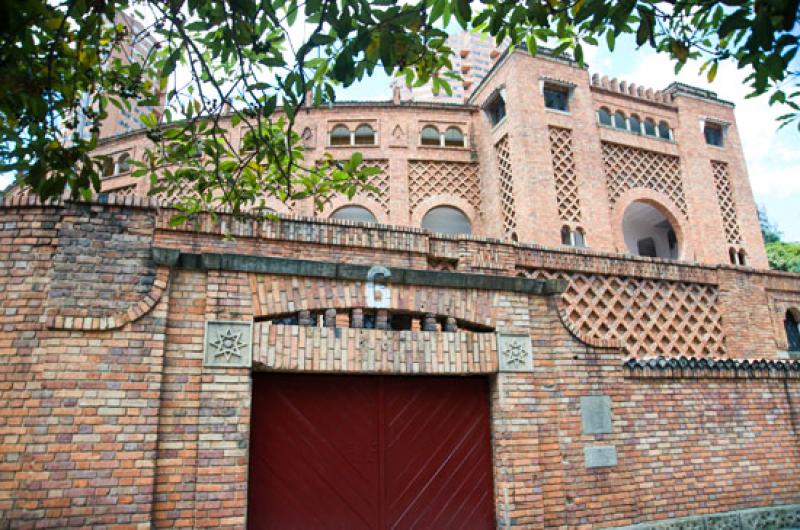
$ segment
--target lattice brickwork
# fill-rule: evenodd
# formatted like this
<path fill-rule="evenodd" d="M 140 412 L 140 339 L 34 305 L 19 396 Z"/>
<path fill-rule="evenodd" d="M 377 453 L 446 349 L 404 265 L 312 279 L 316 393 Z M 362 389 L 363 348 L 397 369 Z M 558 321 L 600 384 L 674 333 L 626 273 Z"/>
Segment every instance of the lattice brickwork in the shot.
<path fill-rule="evenodd" d="M 618 341 L 624 345 L 628 354 L 639 357 L 656 355 L 721 356 L 725 354 L 720 314 L 717 310 L 718 291 L 716 286 L 693 283 L 669 281 L 544 270 L 536 270 L 528 273 L 529 277 L 541 279 L 566 279 L 570 283 L 563 297 L 566 307 L 566 316 L 583 337 L 595 339 L 610 339 Z"/>
<path fill-rule="evenodd" d="M 500 189 L 501 207 L 504 233 L 508 237 L 515 232 L 517 226 L 513 182 L 509 141 L 506 134 L 495 146 L 495 150 L 498 168 Z"/>
<path fill-rule="evenodd" d="M 680 172 L 680 161 L 678 157 L 622 145 L 607 142 L 603 142 L 602 146 L 604 169 L 606 175 L 610 205 L 614 206 L 618 199 L 627 191 L 634 188 L 646 188 L 665 194 L 679 208 L 683 215 L 687 217 L 687 207 Z"/>
<path fill-rule="evenodd" d="M 480 211 L 480 189 L 478 164 L 465 162 L 414 161 L 410 161 L 408 167 L 410 207 L 412 212 L 421 201 L 430 196 L 437 195 L 453 195 L 463 198 L 478 211 Z"/>
<path fill-rule="evenodd" d="M 389 186 L 389 161 L 386 159 L 365 159 L 359 167 L 368 166 L 381 168 L 382 172 L 369 178 L 368 184 L 376 188 L 378 191 L 367 191 L 357 194 L 356 197 L 360 196 L 369 198 L 379 204 L 386 214 L 390 215 Z M 339 160 L 344 164 L 348 160 Z"/>
<path fill-rule="evenodd" d="M 560 219 L 569 222 L 581 222 L 581 207 L 579 198 L 572 144 L 572 130 L 550 126 L 549 130 L 550 148 L 553 168 L 558 211 Z"/>
<path fill-rule="evenodd" d="M 728 244 L 740 244 L 742 240 L 735 201 L 731 189 L 729 178 L 728 164 L 723 162 L 715 161 L 711 161 L 714 181 L 724 229 Z"/>
<path fill-rule="evenodd" d="M 124 196 L 131 196 L 136 194 L 136 185 L 129 185 L 127 186 L 121 187 L 113 189 L 105 190 L 104 189 L 104 193 L 106 193 Z"/>

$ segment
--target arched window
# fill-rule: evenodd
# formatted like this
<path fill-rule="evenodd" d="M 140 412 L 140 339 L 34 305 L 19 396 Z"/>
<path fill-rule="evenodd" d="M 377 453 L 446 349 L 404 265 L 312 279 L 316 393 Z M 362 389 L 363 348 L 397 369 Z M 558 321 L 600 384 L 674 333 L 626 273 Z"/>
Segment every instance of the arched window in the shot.
<path fill-rule="evenodd" d="M 571 243 L 571 232 L 569 227 L 565 225 L 565 226 L 562 227 L 561 232 L 561 243 L 564 245 L 570 245 Z"/>
<path fill-rule="evenodd" d="M 582 228 L 578 227 L 573 234 L 573 238 L 574 246 L 578 248 L 586 248 L 585 236 L 584 232 Z"/>
<path fill-rule="evenodd" d="M 658 134 L 660 138 L 668 140 L 671 138 L 671 134 L 669 126 L 665 121 L 661 121 L 658 125 Z"/>
<path fill-rule="evenodd" d="M 109 156 L 109 157 L 104 160 L 103 165 L 103 176 L 107 177 L 114 175 L 115 164 L 113 158 Z"/>
<path fill-rule="evenodd" d="M 645 134 L 651 136 L 655 136 L 656 134 L 656 129 L 655 122 L 651 118 L 647 118 L 644 123 L 644 128 Z"/>
<path fill-rule="evenodd" d="M 679 245 L 674 228 L 663 212 L 647 202 L 635 201 L 626 208 L 623 217 L 623 224 L 622 228 L 625 244 L 629 252 L 634 255 L 667 259 L 679 259 Z"/>
<path fill-rule="evenodd" d="M 121 154 L 117 162 L 116 171 L 117 174 L 130 172 L 131 166 L 131 159 L 129 153 L 126 152 Z"/>
<path fill-rule="evenodd" d="M 421 145 L 430 146 L 440 146 L 440 134 L 437 128 L 431 125 L 428 125 L 423 128 L 421 132 L 420 139 Z"/>
<path fill-rule="evenodd" d="M 449 127 L 445 132 L 444 138 L 444 142 L 445 146 L 452 147 L 465 147 L 465 139 L 464 135 L 461 130 L 457 127 Z"/>
<path fill-rule="evenodd" d="M 598 121 L 601 125 L 611 126 L 611 117 L 610 112 L 606 107 L 602 107 L 597 111 Z"/>
<path fill-rule="evenodd" d="M 349 129 L 344 125 L 338 125 L 330 132 L 330 145 L 351 145 L 351 137 Z"/>
<path fill-rule="evenodd" d="M 784 323 L 785 330 L 787 337 L 788 351 L 793 352 L 800 352 L 800 326 L 798 323 L 797 315 L 795 314 L 797 310 L 789 309 L 786 313 Z"/>
<path fill-rule="evenodd" d="M 465 214 L 460 210 L 454 207 L 448 206 L 440 206 L 431 209 L 426 213 L 421 222 L 422 228 L 438 233 L 459 235 L 457 234 L 471 234 L 471 223 Z"/>
<path fill-rule="evenodd" d="M 375 132 L 371 126 L 366 124 L 361 124 L 363 125 L 359 125 L 355 131 L 354 137 L 356 145 L 375 145 Z"/>
<path fill-rule="evenodd" d="M 621 129 L 626 129 L 627 127 L 625 114 L 620 111 L 616 111 L 614 115 L 614 127 Z"/>
<path fill-rule="evenodd" d="M 641 127 L 641 123 L 637 115 L 631 115 L 629 118 L 629 130 L 634 133 L 639 134 L 642 132 Z"/>
<path fill-rule="evenodd" d="M 562 244 L 579 248 L 586 248 L 584 230 L 580 227 L 573 229 L 566 225 L 561 228 L 561 240 Z"/>
<path fill-rule="evenodd" d="M 744 249 L 740 249 L 738 253 L 738 261 L 739 265 L 744 266 L 746 265 L 746 254 Z"/>
<path fill-rule="evenodd" d="M 729 250 L 729 258 L 730 262 L 733 266 L 737 264 L 738 256 L 736 250 L 732 246 Z"/>
<path fill-rule="evenodd" d="M 339 208 L 330 215 L 330 219 L 343 220 L 361 222 L 375 223 L 378 221 L 373 214 L 367 209 L 361 206 L 353 205 L 352 205 Z"/>

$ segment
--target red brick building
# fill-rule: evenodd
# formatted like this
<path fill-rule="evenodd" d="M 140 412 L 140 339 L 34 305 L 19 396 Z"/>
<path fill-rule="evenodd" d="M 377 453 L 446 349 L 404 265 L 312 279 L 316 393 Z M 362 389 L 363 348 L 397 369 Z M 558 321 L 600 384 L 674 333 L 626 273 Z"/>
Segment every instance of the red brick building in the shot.
<path fill-rule="evenodd" d="M 514 52 L 503 56 L 464 106 L 393 102 L 337 105 L 304 113 L 300 125 L 311 159 L 327 151 L 343 157 L 357 149 L 386 171 L 373 182 L 380 191 L 333 203 L 319 213 L 308 203 L 270 205 L 283 215 L 277 221 L 200 218 L 192 226 L 170 227 L 168 208 L 124 171 L 103 181 L 107 192 L 90 203 L 42 203 L 23 194 L 5 196 L 0 213 L 0 397 L 0 518 L 8 527 L 383 528 L 787 528 L 800 525 L 800 361 L 793 359 L 800 313 L 800 276 L 768 271 L 732 107 L 711 93 L 676 84 L 661 92 L 590 76 L 569 61 Z M 143 134 L 134 132 L 107 139 L 98 152 L 136 158 L 146 144 Z"/>

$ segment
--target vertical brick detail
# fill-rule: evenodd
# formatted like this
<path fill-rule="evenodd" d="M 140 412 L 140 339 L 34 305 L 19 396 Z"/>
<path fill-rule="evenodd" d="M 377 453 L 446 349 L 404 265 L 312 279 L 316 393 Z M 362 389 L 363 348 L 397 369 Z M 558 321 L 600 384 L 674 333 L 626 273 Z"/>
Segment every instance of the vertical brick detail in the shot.
<path fill-rule="evenodd" d="M 158 528 L 171 528 L 190 524 L 194 516 L 198 442 L 198 412 L 200 408 L 200 387 L 202 372 L 204 318 L 207 288 L 205 273 L 182 272 L 175 275 L 170 287 L 171 301 L 167 317 L 165 354 L 160 399 L 157 458 L 156 462 L 155 495 L 153 510 L 153 525 Z"/>
<path fill-rule="evenodd" d="M 511 165 L 511 156 L 508 135 L 505 135 L 495 146 L 495 151 L 498 170 L 503 227 L 505 237 L 509 237 L 515 232 L 517 227 L 513 180 Z"/>
<path fill-rule="evenodd" d="M 459 162 L 419 161 L 413 160 L 408 162 L 408 168 L 410 208 L 412 215 L 415 208 L 421 201 L 429 197 L 439 195 L 452 195 L 460 197 L 467 201 L 476 211 L 480 211 L 480 184 L 478 164 Z"/>
<path fill-rule="evenodd" d="M 578 188 L 572 144 L 572 130 L 556 127 L 549 127 L 550 147 L 559 217 L 563 221 L 576 223 L 581 221 L 581 206 L 578 194 Z"/>
<path fill-rule="evenodd" d="M 668 355 L 705 356 L 720 356 L 726 353 L 720 313 L 718 309 L 718 288 L 712 285 L 684 282 L 675 282 L 653 279 L 623 277 L 586 273 L 571 273 L 548 270 L 535 270 L 529 276 L 541 279 L 566 279 L 570 283 L 563 296 L 566 307 L 566 317 L 583 336 L 595 340 L 611 340 L 620 342 L 632 356 Z"/>
<path fill-rule="evenodd" d="M 738 220 L 736 205 L 731 189 L 729 177 L 728 164 L 724 162 L 716 161 L 711 160 L 711 164 L 716 191 L 725 234 L 727 242 L 731 244 L 739 244 L 742 242 L 741 231 Z"/>
<path fill-rule="evenodd" d="M 602 150 L 603 166 L 607 181 L 609 202 L 613 207 L 621 196 L 630 189 L 643 188 L 659 192 L 667 196 L 680 210 L 684 216 L 688 216 L 684 190 L 681 175 L 680 159 L 676 156 L 608 142 L 602 142 Z"/>

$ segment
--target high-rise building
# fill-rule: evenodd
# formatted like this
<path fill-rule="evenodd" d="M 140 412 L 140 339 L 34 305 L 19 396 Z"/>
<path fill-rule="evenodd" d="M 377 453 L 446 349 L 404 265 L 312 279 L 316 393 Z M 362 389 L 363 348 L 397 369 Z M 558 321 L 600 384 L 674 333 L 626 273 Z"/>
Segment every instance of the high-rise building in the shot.
<path fill-rule="evenodd" d="M 453 71 L 462 76 L 462 81 L 451 80 L 452 95 L 442 91 L 434 95 L 432 83 L 427 83 L 419 87 L 410 87 L 406 85 L 403 79 L 396 79 L 392 81 L 392 88 L 400 88 L 400 99 L 406 101 L 433 101 L 445 103 L 463 103 L 471 94 L 474 89 L 487 74 L 508 44 L 497 45 L 491 37 L 467 31 L 449 36 L 447 43 L 454 53 L 452 57 Z"/>

